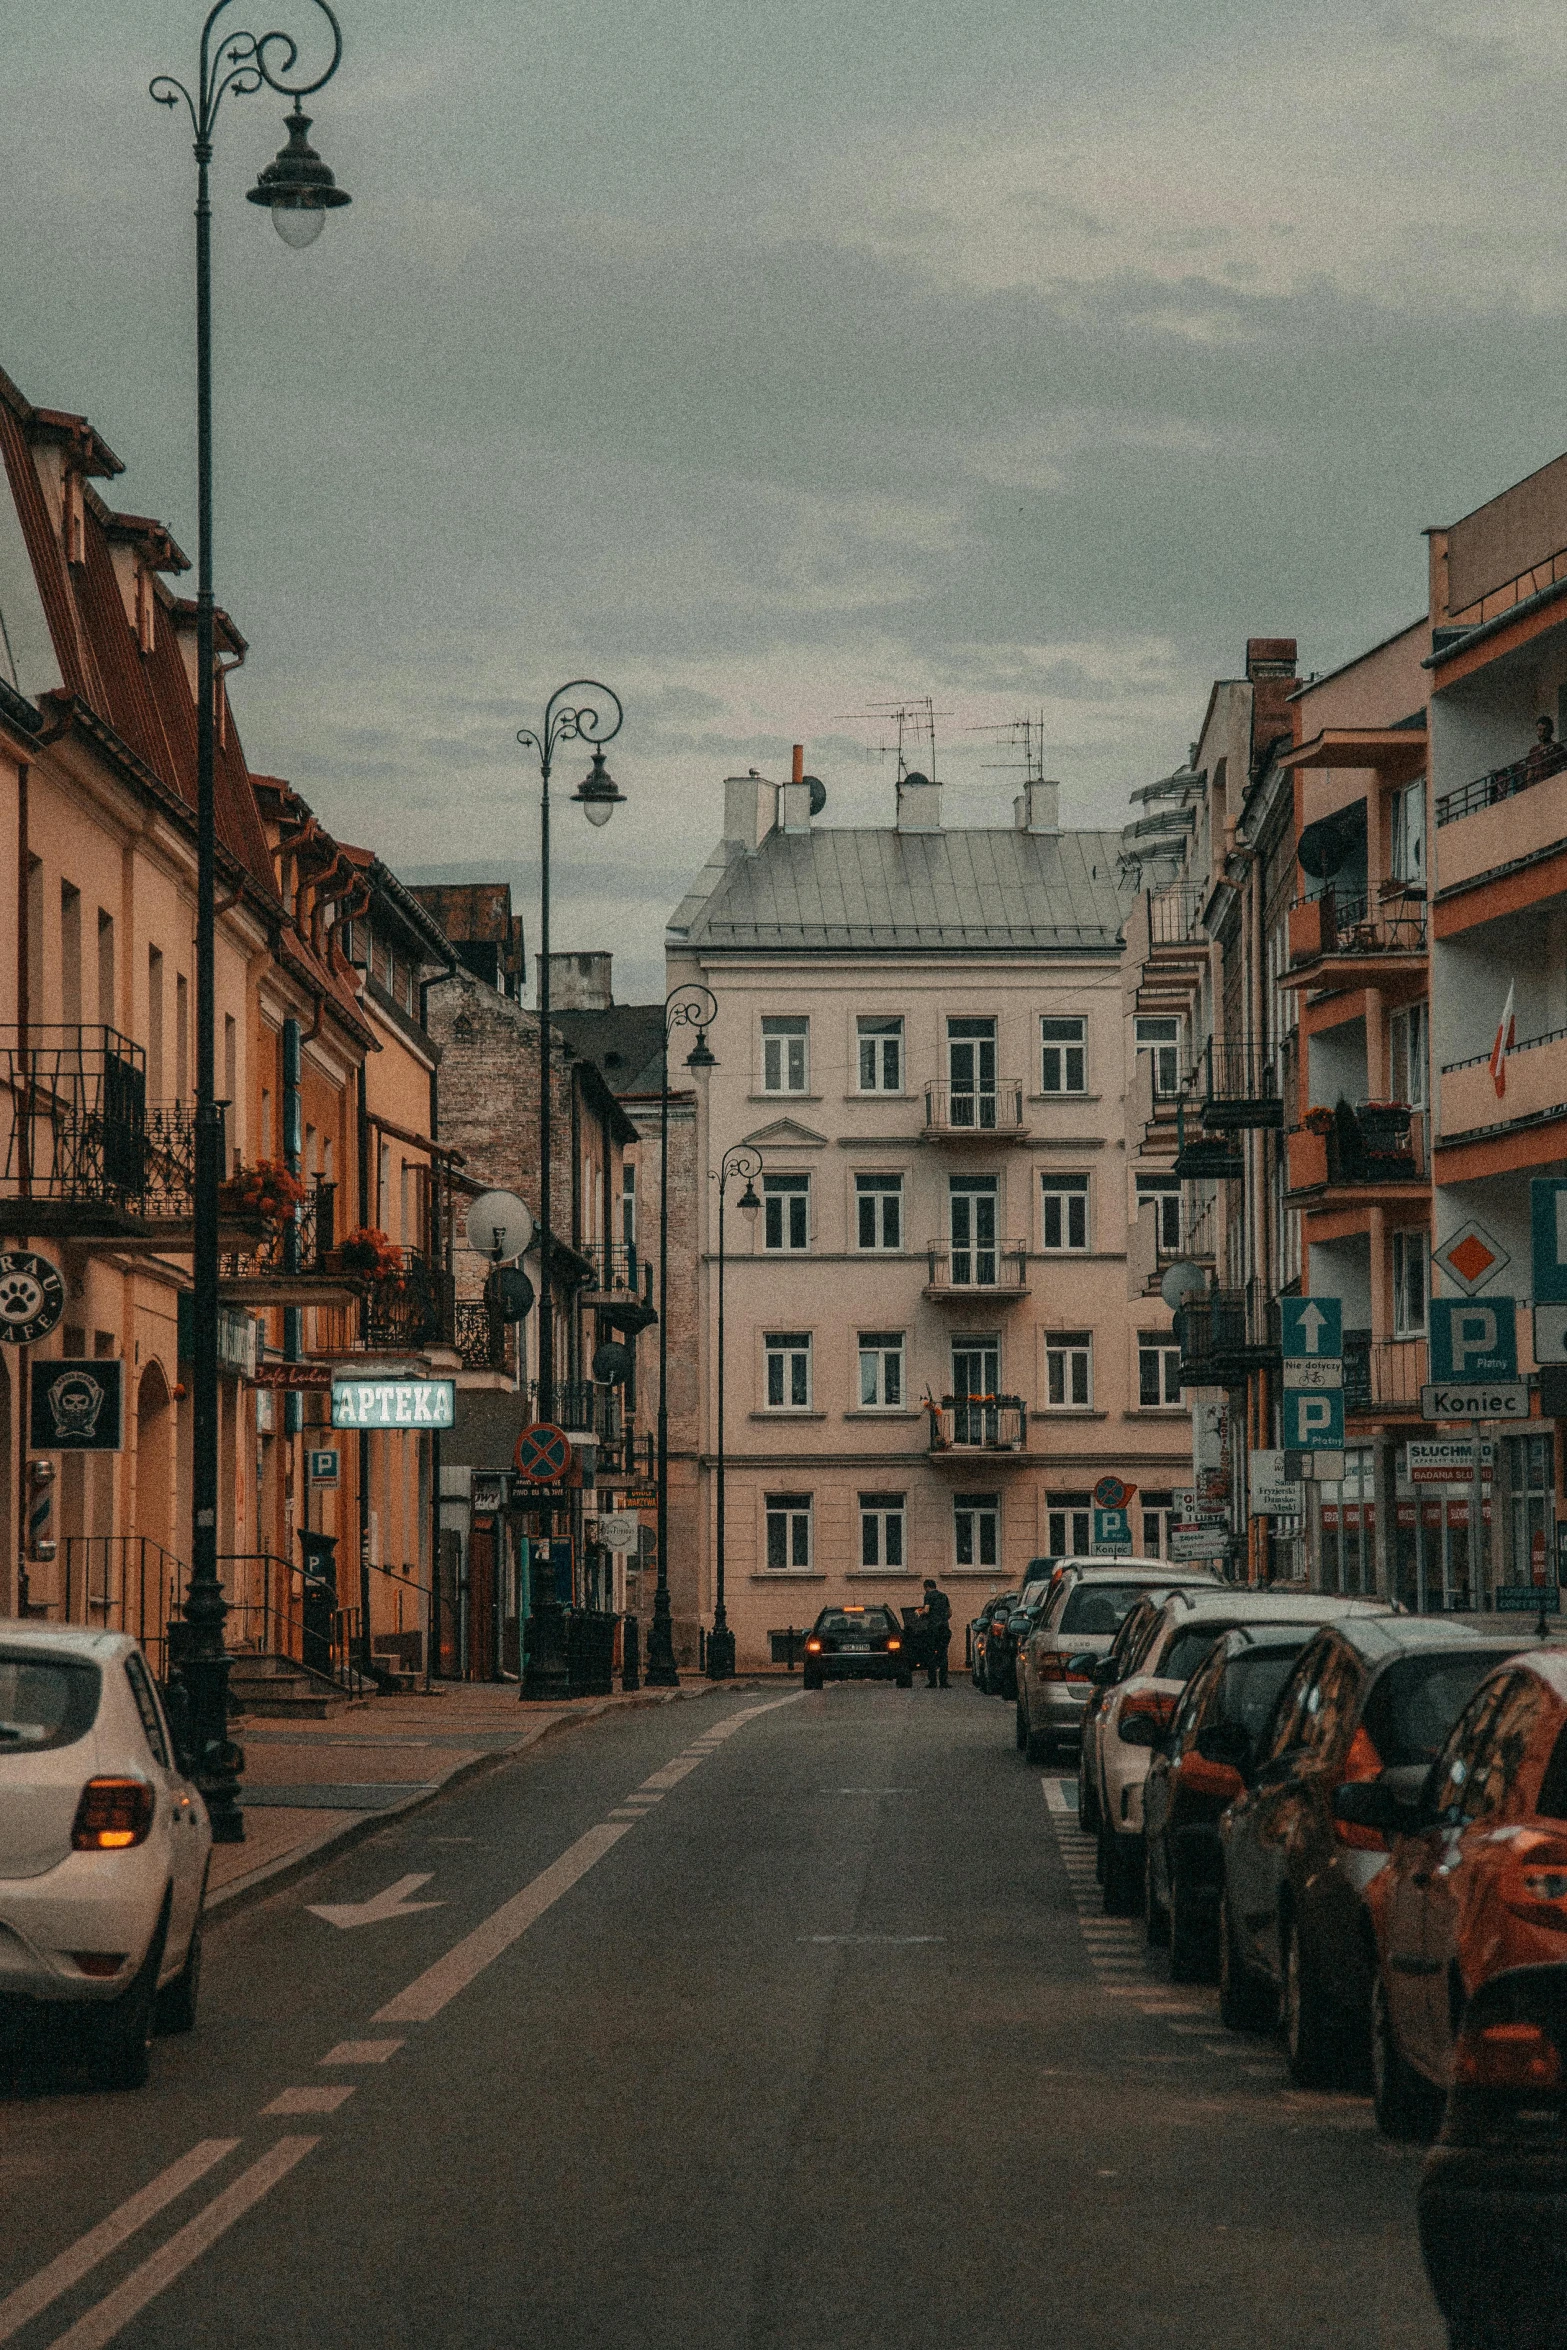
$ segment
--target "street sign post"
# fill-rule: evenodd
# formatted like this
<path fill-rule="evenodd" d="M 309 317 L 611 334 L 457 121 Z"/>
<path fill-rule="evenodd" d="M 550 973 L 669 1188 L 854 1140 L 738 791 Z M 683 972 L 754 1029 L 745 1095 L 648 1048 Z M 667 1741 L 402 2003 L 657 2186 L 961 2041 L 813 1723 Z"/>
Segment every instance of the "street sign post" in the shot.
<path fill-rule="evenodd" d="M 1493 1297 L 1482 1300 L 1431 1300 L 1429 1308 L 1429 1350 L 1432 1381 L 1513 1381 L 1517 1380 L 1516 1301 L 1510 1297 Z"/>
<path fill-rule="evenodd" d="M 1283 1445 L 1286 1450 L 1322 1451 L 1342 1451 L 1345 1441 L 1344 1393 L 1341 1385 L 1333 1388 L 1285 1388 L 1281 1396 Z"/>
<path fill-rule="evenodd" d="M 531 1424 L 520 1433 L 514 1451 L 514 1463 L 519 1473 L 529 1481 L 540 1484 L 552 1483 L 564 1476 L 572 1461 L 572 1446 L 564 1431 L 552 1423 L 538 1422 Z"/>
<path fill-rule="evenodd" d="M 1287 1297 L 1280 1300 L 1281 1350 L 1285 1359 L 1320 1360 L 1326 1358 L 1343 1358 L 1342 1300 L 1331 1297 Z"/>
<path fill-rule="evenodd" d="M 1096 1506 L 1094 1510 L 1093 1539 L 1092 1550 L 1097 1555 L 1124 1555 L 1132 1552 L 1132 1539 L 1129 1511 L 1125 1506 L 1108 1508 Z"/>
<path fill-rule="evenodd" d="M 307 1453 L 307 1471 L 309 1484 L 322 1487 L 334 1487 L 339 1483 L 340 1463 L 340 1452 L 334 1448 L 310 1449 Z"/>

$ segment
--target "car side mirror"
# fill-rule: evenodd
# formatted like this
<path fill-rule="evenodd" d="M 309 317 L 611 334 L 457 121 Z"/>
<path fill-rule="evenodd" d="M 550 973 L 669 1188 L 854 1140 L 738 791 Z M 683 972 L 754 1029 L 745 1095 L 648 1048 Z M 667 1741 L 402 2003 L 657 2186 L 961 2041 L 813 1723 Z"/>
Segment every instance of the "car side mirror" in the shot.
<path fill-rule="evenodd" d="M 1087 1652 L 1068 1657 L 1065 1669 L 1069 1676 L 1076 1678 L 1096 1678 L 1096 1667 L 1104 1661 L 1091 1652 Z"/>
<path fill-rule="evenodd" d="M 1123 1718 L 1117 1726 L 1120 1741 L 1130 1746 L 1151 1748 L 1160 1743 L 1163 1733 L 1161 1726 L 1150 1714 L 1138 1713 Z"/>
<path fill-rule="evenodd" d="M 1384 1834 L 1412 1833 L 1431 1818 L 1422 1801 L 1423 1787 L 1399 1787 L 1385 1771 L 1374 1780 L 1343 1783 L 1334 1792 L 1332 1809 L 1336 1820 Z"/>
<path fill-rule="evenodd" d="M 1119 1676 L 1119 1660 L 1111 1656 L 1107 1655 L 1094 1659 L 1091 1671 L 1091 1678 L 1096 1686 L 1105 1687 L 1113 1685 Z"/>
<path fill-rule="evenodd" d="M 1017 1611 L 1010 1616 L 1007 1623 L 1007 1632 L 1014 1638 L 1021 1638 L 1031 1628 L 1031 1619 L 1027 1611 Z"/>
<path fill-rule="evenodd" d="M 1196 1743 L 1197 1752 L 1206 1761 L 1243 1772 L 1248 1771 L 1252 1760 L 1250 1739 L 1243 1725 L 1233 1721 L 1219 1721 L 1204 1725 L 1198 1732 Z"/>

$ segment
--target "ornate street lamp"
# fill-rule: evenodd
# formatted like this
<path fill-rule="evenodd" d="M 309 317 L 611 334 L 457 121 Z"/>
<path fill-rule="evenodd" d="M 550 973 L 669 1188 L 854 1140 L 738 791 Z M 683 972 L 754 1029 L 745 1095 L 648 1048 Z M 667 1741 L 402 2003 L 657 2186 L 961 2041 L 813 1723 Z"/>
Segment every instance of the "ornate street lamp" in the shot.
<path fill-rule="evenodd" d="M 623 707 L 613 691 L 595 680 L 576 679 L 556 690 L 547 704 L 540 730 L 519 729 L 517 743 L 537 756 L 541 778 L 540 960 L 538 994 L 540 1079 L 539 1090 L 539 1152 L 538 1419 L 549 1422 L 554 1416 L 553 1299 L 551 1284 L 552 1109 L 550 1023 L 550 783 L 556 752 L 563 741 L 580 740 L 595 747 L 589 772 L 573 796 L 591 824 L 601 828 L 625 798 L 606 770 L 603 746 L 615 738 L 623 722 Z M 524 1700 L 565 1698 L 570 1692 L 564 1613 L 551 1586 L 546 1597 L 532 1589 L 520 1694 Z M 552 1525 L 551 1505 L 543 1502 L 541 1512 Z"/>
<path fill-rule="evenodd" d="M 287 146 L 249 196 L 268 205 L 285 240 L 295 245 L 313 241 L 328 211 L 351 201 L 307 143 L 299 101 L 331 80 L 342 54 L 342 32 L 328 0 L 312 0 L 330 27 L 333 51 L 324 71 L 309 80 L 294 79 L 299 45 L 285 32 L 215 31 L 232 0 L 218 0 L 202 26 L 195 94 L 174 76 L 158 75 L 149 86 L 153 100 L 173 109 L 183 100 L 193 129 L 197 179 L 196 209 L 198 550 L 197 637 L 197 732 L 196 1107 L 194 1180 L 192 1397 L 192 1561 L 184 1610 L 189 1634 L 178 1668 L 185 1695 L 186 1732 L 216 1841 L 242 1842 L 245 1828 L 238 1804 L 237 1753 L 227 1736 L 228 1661 L 223 1638 L 227 1610 L 217 1569 L 219 1453 L 218 1328 L 219 1290 L 219 1190 L 224 1165 L 224 1105 L 215 1098 L 215 698 L 217 691 L 213 541 L 211 226 L 209 176 L 216 123 L 224 96 L 254 95 L 265 85 L 294 100 Z"/>
<path fill-rule="evenodd" d="M 745 1178 L 745 1189 L 736 1205 L 751 1225 L 761 1205 L 753 1180 L 763 1167 L 762 1153 L 752 1145 L 741 1144 L 726 1151 L 719 1168 L 717 1370 L 715 1604 L 713 1626 L 707 1642 L 707 1675 L 714 1680 L 733 1677 L 735 1670 L 735 1639 L 728 1627 L 725 1602 L 726 1529 L 725 1380 L 725 1211 L 727 1187 L 731 1179 Z"/>
<path fill-rule="evenodd" d="M 707 1044 L 707 1032 L 717 1014 L 717 1002 L 711 991 L 699 983 L 686 983 L 672 991 L 665 1000 L 661 1055 L 659 1270 L 659 1344 L 657 1574 L 646 1678 L 648 1686 L 677 1687 L 678 1675 L 674 1653 L 668 1581 L 668 1421 L 667 1398 L 668 1331 L 668 1211 L 669 1043 L 677 1027 L 695 1027 L 699 1033 L 685 1064 L 690 1069 L 707 1072 L 718 1065 Z"/>

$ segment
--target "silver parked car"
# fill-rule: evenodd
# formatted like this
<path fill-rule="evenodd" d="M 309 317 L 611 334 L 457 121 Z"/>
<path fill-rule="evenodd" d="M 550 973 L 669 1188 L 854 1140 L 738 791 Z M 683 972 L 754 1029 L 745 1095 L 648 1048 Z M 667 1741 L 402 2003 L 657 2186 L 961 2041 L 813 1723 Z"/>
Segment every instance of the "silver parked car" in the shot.
<path fill-rule="evenodd" d="M 1113 1560 L 1095 1556 L 1063 1560 L 1055 1590 L 1042 1619 L 1020 1648 L 1017 1663 L 1016 1735 L 1018 1748 L 1034 1763 L 1051 1759 L 1063 1741 L 1078 1744 L 1095 1665 L 1109 1650 L 1124 1618 L 1145 1592 L 1163 1587 L 1214 1586 L 1220 1579 L 1199 1569 L 1150 1558 L 1127 1557 Z"/>

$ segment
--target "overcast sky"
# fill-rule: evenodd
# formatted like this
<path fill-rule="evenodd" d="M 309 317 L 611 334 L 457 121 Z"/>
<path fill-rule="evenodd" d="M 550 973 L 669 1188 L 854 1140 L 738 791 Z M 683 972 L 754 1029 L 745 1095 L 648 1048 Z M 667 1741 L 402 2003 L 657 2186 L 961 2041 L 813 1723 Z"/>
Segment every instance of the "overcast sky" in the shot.
<path fill-rule="evenodd" d="M 1012 751 L 973 729 L 1039 710 L 1067 821 L 1120 823 L 1127 791 L 1183 756 L 1214 676 L 1238 673 L 1247 634 L 1296 634 L 1304 668 L 1326 669 L 1423 608 L 1425 525 L 1451 520 L 1562 449 L 1567 250 L 1559 233 L 1567 26 L 1559 6 L 1102 0 L 1092 9 L 1051 0 L 637 0 L 343 0 L 345 61 L 313 107 L 316 144 L 354 198 L 308 254 L 289 253 L 243 192 L 282 141 L 283 102 L 267 92 L 224 109 L 216 184 L 219 591 L 253 646 L 234 695 L 252 765 L 288 775 L 331 825 L 409 874 L 509 872 L 532 926 L 537 787 L 512 740 L 558 682 L 585 671 L 617 686 L 628 714 L 610 763 L 630 802 L 601 834 L 564 810 L 557 826 L 556 944 L 615 947 L 622 999 L 659 988 L 662 923 L 716 837 L 726 771 L 780 772 L 796 738 L 829 788 L 828 821 L 891 821 L 893 772 L 873 705 L 932 695 L 951 822 L 1007 821 Z M 154 71 L 191 69 L 201 10 L 180 0 L 7 0 L 0 361 L 34 402 L 86 411 L 128 466 L 110 499 L 165 518 L 194 554 L 190 136 L 142 95 Z M 312 0 L 272 0 L 234 24 L 311 30 Z"/>

